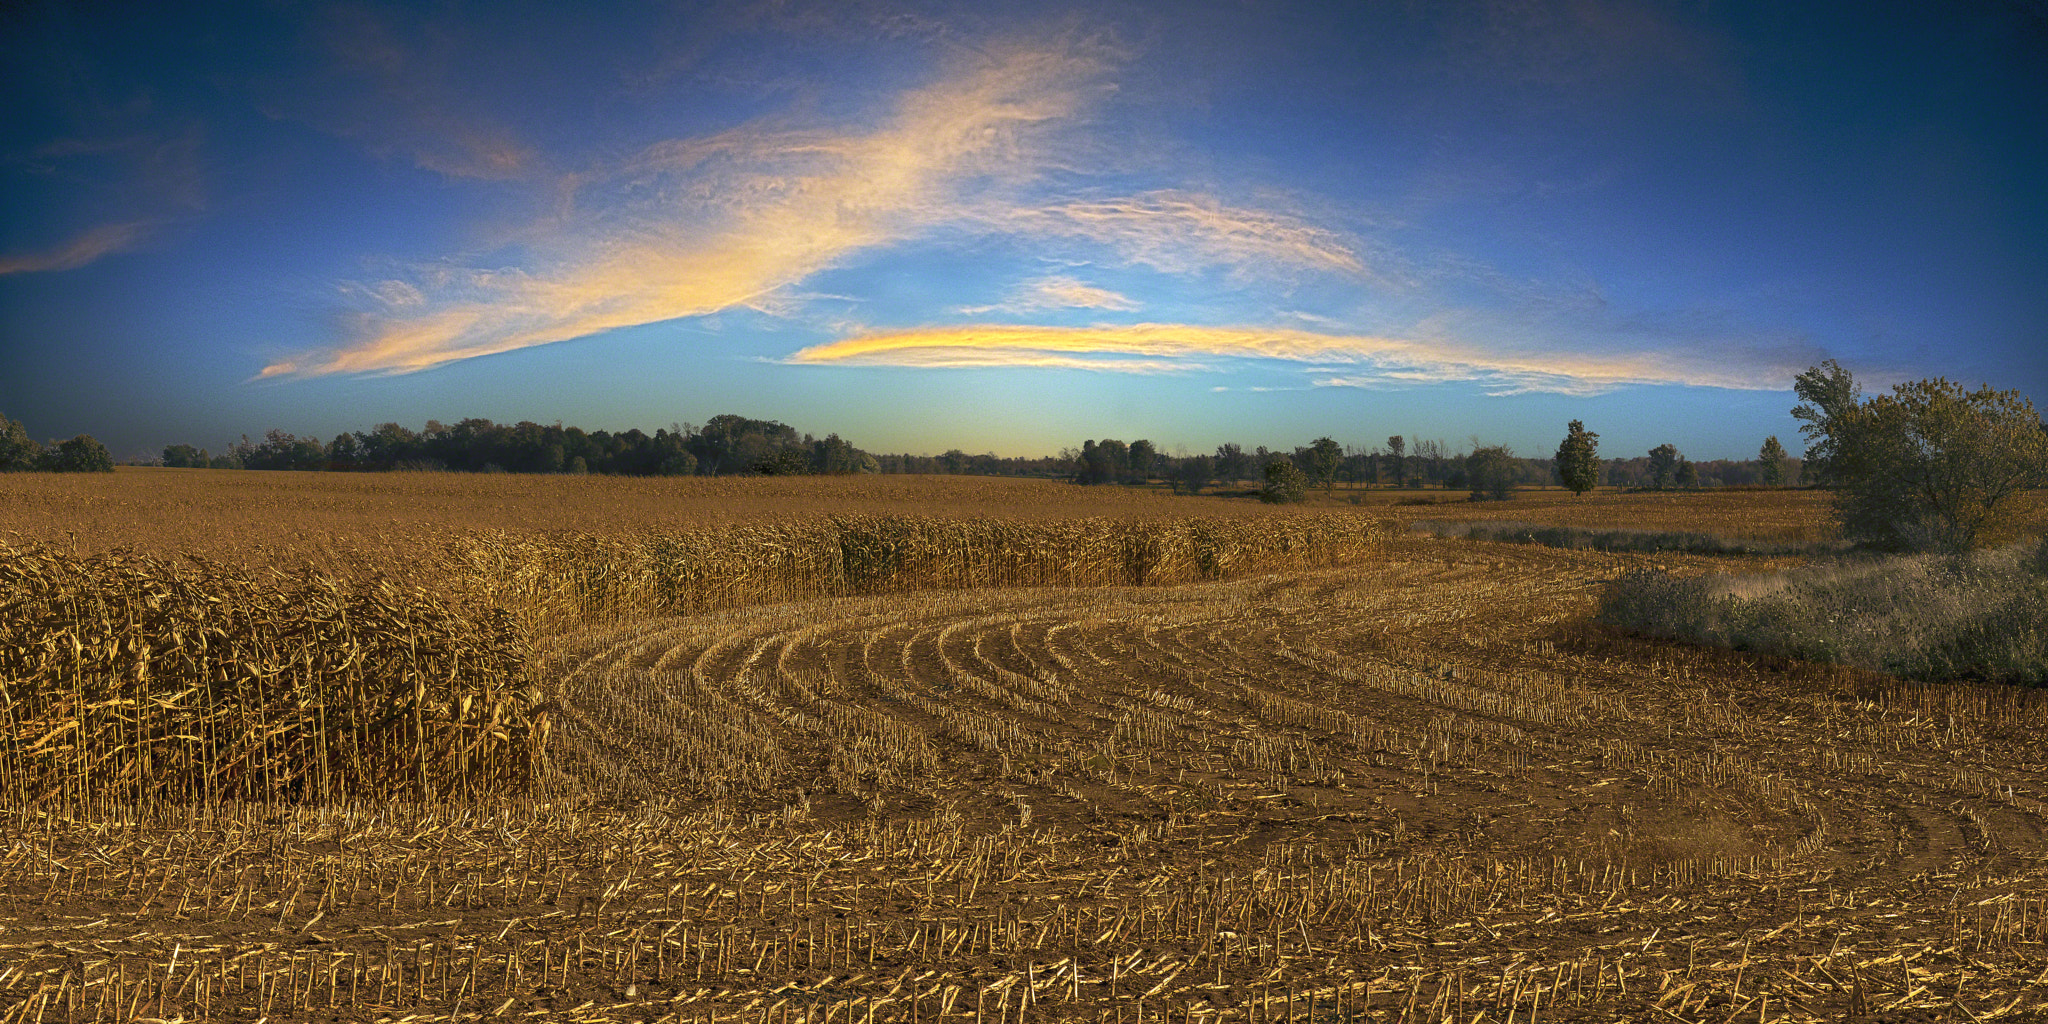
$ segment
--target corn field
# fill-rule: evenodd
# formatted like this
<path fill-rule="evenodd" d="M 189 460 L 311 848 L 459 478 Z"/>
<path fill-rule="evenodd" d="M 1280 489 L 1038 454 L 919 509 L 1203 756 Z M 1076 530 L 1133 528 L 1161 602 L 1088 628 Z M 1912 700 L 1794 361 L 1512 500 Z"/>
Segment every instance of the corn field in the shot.
<path fill-rule="evenodd" d="M 413 552 L 411 572 L 303 573 L 17 541 L 1 551 L 6 745 L 0 767 L 0 1021 L 659 1021 L 749 1024 L 919 1024 L 1616 1021 L 2030 1020 L 2048 1013 L 2048 761 L 2040 690 L 1904 682 L 1876 673 L 1623 636 L 1588 622 L 1606 582 L 1653 565 L 1675 575 L 1787 564 L 1773 557 L 1563 549 L 1406 535 L 1388 517 L 1344 511 L 1231 519 L 1046 519 L 853 513 L 608 533 L 457 531 Z"/>

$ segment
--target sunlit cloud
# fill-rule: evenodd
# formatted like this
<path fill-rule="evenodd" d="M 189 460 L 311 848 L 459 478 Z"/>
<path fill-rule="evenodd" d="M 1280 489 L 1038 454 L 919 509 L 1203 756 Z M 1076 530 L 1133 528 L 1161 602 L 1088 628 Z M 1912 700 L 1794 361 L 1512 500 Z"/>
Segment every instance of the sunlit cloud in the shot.
<path fill-rule="evenodd" d="M 155 226 L 149 222 L 130 222 L 103 225 L 89 230 L 58 246 L 41 251 L 0 256 L 0 276 L 22 273 L 61 271 L 80 268 L 111 254 L 133 248 L 149 235 Z"/>
<path fill-rule="evenodd" d="M 1059 309 L 1101 309 L 1117 311 L 1133 311 L 1141 308 L 1142 304 L 1115 291 L 1091 285 L 1067 275 L 1053 275 L 1027 282 L 1002 303 L 992 305 L 961 307 L 958 312 L 971 315 L 994 311 L 1015 312 L 1031 312 Z"/>
<path fill-rule="evenodd" d="M 1671 384 L 1751 390 L 1779 390 L 1788 372 L 1780 364 L 1739 366 L 1663 353 L 1504 352 L 1462 342 L 1319 333 L 1287 328 L 1217 327 L 1177 323 L 1073 328 L 1012 325 L 953 326 L 857 336 L 800 350 L 787 358 L 789 363 L 908 367 L 999 366 L 1039 367 L 1047 360 L 1085 359 L 1104 364 L 1122 358 L 1160 364 L 1190 370 L 1218 359 L 1254 359 L 1309 364 L 1313 386 L 1390 388 L 1457 382 L 1478 384 L 1494 395 L 1539 392 L 1586 395 L 1635 384 Z M 1328 373 L 1330 364 L 1354 368 L 1341 375 Z"/>
<path fill-rule="evenodd" d="M 988 191 L 1033 177 L 1065 123 L 1102 89 L 1113 54 L 1084 40 L 1053 47 L 986 47 L 973 64 L 933 85 L 903 94 L 880 126 L 867 133 L 757 126 L 651 147 L 603 180 L 582 185 L 574 212 L 534 234 L 528 268 L 492 271 L 440 268 L 421 273 L 424 307 L 379 302 L 357 318 L 358 340 L 335 350 L 276 360 L 259 377 L 347 372 L 410 372 L 458 360 L 592 335 L 603 331 L 746 306 L 774 308 L 772 295 L 855 253 L 900 240 L 954 218 Z"/>

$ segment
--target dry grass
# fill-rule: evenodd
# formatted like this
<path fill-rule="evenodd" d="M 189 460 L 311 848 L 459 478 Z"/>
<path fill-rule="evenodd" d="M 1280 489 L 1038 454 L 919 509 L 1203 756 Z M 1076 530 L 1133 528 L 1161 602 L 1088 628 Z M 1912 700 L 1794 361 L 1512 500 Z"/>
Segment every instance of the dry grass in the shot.
<path fill-rule="evenodd" d="M 1652 635 L 1843 664 L 1936 682 L 1964 678 L 2039 685 L 2048 681 L 2048 547 L 2038 541 L 1956 557 L 1928 555 L 1834 559 L 1773 573 L 1677 578 L 1661 572 L 1633 573 L 1611 586 L 1598 615 L 1602 622 Z"/>
<path fill-rule="evenodd" d="M 533 662 L 553 724 L 529 793 L 448 800 L 176 803 L 160 797 L 0 809 L 0 1021 L 709 1021 L 754 1024 L 1448 1021 L 2039 1019 L 2048 993 L 2033 981 L 2048 953 L 2048 693 L 1967 685 L 1932 687 L 1844 669 L 1617 636 L 1586 625 L 1606 582 L 1652 563 L 1686 576 L 1738 564 L 1716 556 L 1581 551 L 1372 534 L 1382 515 L 1117 517 L 1080 529 L 1054 518 L 924 515 L 855 514 L 802 516 L 565 535 L 464 530 L 419 565 L 434 595 L 476 592 L 475 579 L 629 579 L 663 535 L 724 552 L 713 577 L 740 579 L 745 599 L 659 598 L 681 614 L 645 615 L 635 588 L 592 584 L 593 608 L 561 610 Z M 1259 553 L 1209 579 L 1194 557 L 1198 525 Z M 1031 537 L 1094 553 L 1081 560 L 946 556 L 948 529 L 982 553 L 1026 551 Z M 1145 587 L 1127 586 L 1141 517 L 1156 535 Z M 983 586 L 1052 565 L 1087 586 Z M 506 567 L 459 574 L 463 544 Z M 1304 546 L 1258 538 L 1348 525 Z M 497 600 L 542 609 L 555 583 Z M 89 558 L 46 573 L 111 573 Z M 897 560 L 862 554 L 890 535 Z"/>

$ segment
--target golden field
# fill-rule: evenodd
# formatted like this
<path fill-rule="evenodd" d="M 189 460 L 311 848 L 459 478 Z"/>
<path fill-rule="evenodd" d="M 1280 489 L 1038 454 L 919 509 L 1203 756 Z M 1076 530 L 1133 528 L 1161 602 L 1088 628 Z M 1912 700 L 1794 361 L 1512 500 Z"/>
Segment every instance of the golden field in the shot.
<path fill-rule="evenodd" d="M 2038 690 L 1907 683 L 1868 673 L 1620 636 L 1586 622 L 1601 587 L 1634 566 L 1747 573 L 1796 559 L 1581 551 L 1411 536 L 1406 521 L 1480 515 L 1534 522 L 1825 539 L 1825 502 L 1803 492 L 1569 496 L 1541 491 L 1502 506 L 1396 505 L 1416 492 L 1339 492 L 1308 511 L 1040 482 L 968 479 L 716 480 L 307 475 L 126 470 L 104 479 L 0 477 L 7 742 L 0 768 L 0 1020 L 1014 1022 L 2021 1020 L 2048 1013 L 2048 751 Z"/>

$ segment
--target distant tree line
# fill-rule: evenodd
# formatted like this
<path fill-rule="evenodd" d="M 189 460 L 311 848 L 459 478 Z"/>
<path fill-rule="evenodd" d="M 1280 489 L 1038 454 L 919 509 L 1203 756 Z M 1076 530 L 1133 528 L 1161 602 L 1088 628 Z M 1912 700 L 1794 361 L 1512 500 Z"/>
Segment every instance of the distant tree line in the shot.
<path fill-rule="evenodd" d="M 727 414 L 714 417 L 699 428 L 678 424 L 647 434 L 637 428 L 618 433 L 528 422 L 497 424 L 487 419 L 469 418 L 450 425 L 431 419 L 418 432 L 396 423 L 382 423 L 367 431 L 340 434 L 328 442 L 271 429 L 260 442 L 245 436 L 220 455 L 182 443 L 163 449 L 165 466 L 263 470 L 336 471 L 438 470 L 464 472 L 604 474 L 636 476 L 849 474 L 880 472 L 880 460 L 833 434 L 818 439 L 782 423 Z"/>
<path fill-rule="evenodd" d="M 1167 483 L 1178 493 L 1199 493 L 1209 487 L 1251 484 L 1265 500 L 1294 500 L 1317 488 L 1328 491 L 1339 485 L 1470 491 L 1477 499 L 1505 499 L 1521 487 L 1560 484 L 1580 494 L 1601 484 L 1627 489 L 1685 489 L 1738 485 L 1777 486 L 1797 481 L 1802 461 L 1787 457 L 1775 437 L 1767 439 L 1757 459 L 1691 462 L 1668 443 L 1634 458 L 1602 460 L 1597 451 L 1598 435 L 1574 420 L 1555 458 L 1520 457 L 1504 446 L 1474 444 L 1470 451 L 1455 451 L 1442 440 L 1411 440 L 1401 435 L 1390 436 L 1384 446 L 1345 446 L 1327 436 L 1284 452 L 1262 446 L 1249 450 L 1235 443 L 1220 444 L 1213 453 L 1174 456 L 1162 452 L 1149 440 L 1096 439 L 1062 451 L 1048 474 L 1037 467 L 1048 460 L 1010 460 L 1033 465 L 1032 475 L 1059 475 L 1085 485 Z M 1284 462 L 1293 474 L 1273 469 Z"/>
<path fill-rule="evenodd" d="M 103 444 L 91 436 L 82 434 L 65 441 L 40 444 L 30 437 L 24 424 L 0 414 L 0 472 L 40 471 L 45 472 L 113 472 L 114 461 Z"/>

